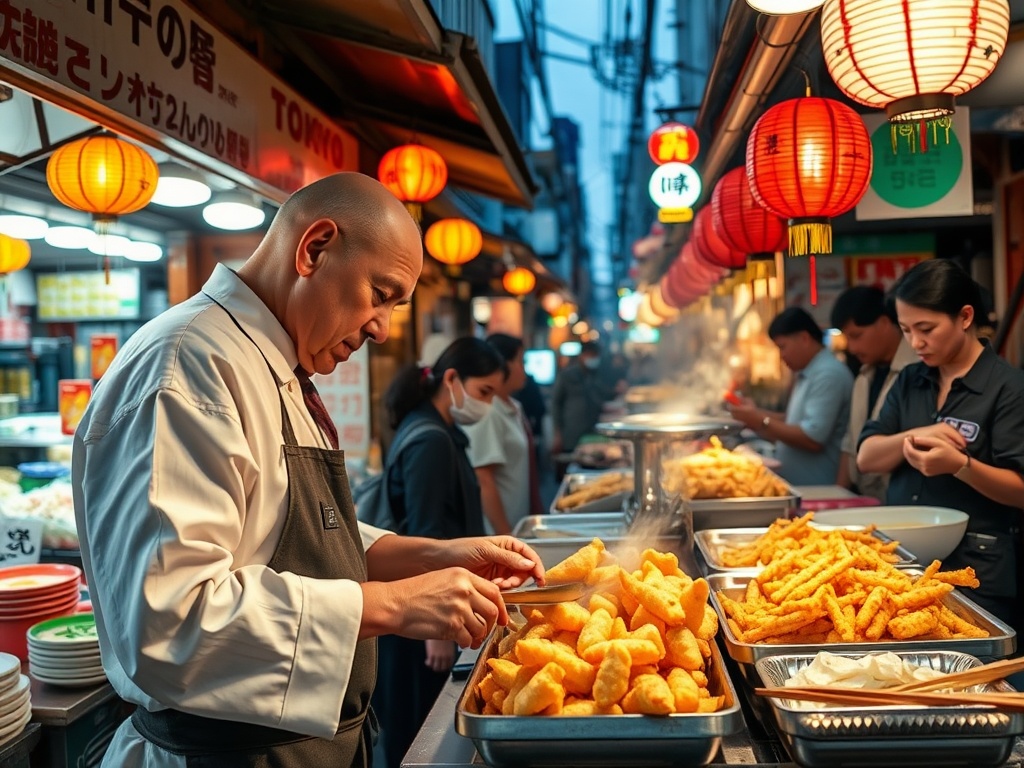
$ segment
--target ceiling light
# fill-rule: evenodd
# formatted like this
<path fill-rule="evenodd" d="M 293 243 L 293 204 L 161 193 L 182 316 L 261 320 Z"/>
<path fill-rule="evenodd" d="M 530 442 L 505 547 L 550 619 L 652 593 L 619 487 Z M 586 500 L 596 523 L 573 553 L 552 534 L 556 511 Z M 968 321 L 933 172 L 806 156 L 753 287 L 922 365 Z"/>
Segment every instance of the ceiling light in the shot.
<path fill-rule="evenodd" d="M 16 238 L 27 240 L 39 239 L 44 237 L 49 226 L 46 220 L 33 216 L 7 214 L 0 216 L 0 233 Z"/>
<path fill-rule="evenodd" d="M 187 207 L 199 205 L 208 201 L 211 197 L 211 190 L 199 173 L 189 168 L 173 163 L 161 163 L 159 167 L 160 176 L 151 202 L 160 205 L 170 207 Z"/>
<path fill-rule="evenodd" d="M 49 227 L 44 237 L 46 243 L 56 248 L 73 249 L 87 249 L 97 235 L 93 230 L 76 226 L 54 226 Z"/>
<path fill-rule="evenodd" d="M 217 228 L 227 230 L 243 230 L 255 228 L 263 223 L 265 219 L 265 213 L 253 196 L 239 191 L 218 192 L 203 210 L 203 218 L 210 225 Z"/>
<path fill-rule="evenodd" d="M 120 235 L 112 234 L 96 234 L 92 241 L 87 248 L 91 253 L 104 256 L 124 256 L 127 249 L 131 242 L 129 238 Z"/>
<path fill-rule="evenodd" d="M 136 241 L 130 241 L 123 255 L 126 259 L 137 262 L 154 262 L 159 260 L 163 255 L 163 248 L 158 244 L 150 242 Z"/>

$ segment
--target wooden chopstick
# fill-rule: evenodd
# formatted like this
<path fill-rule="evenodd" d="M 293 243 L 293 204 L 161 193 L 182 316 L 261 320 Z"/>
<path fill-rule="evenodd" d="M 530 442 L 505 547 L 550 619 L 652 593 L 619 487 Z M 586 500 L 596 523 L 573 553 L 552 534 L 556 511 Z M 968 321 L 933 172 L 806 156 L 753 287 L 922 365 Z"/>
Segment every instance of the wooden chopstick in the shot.
<path fill-rule="evenodd" d="M 930 680 L 914 682 L 885 689 L 891 692 L 935 691 L 949 688 L 959 690 L 999 680 L 1013 673 L 1024 671 L 1024 657 L 1018 658 L 1001 660 Z"/>
<path fill-rule="evenodd" d="M 904 705 L 950 707 L 965 705 L 985 705 L 1008 710 L 1024 710 L 1024 693 L 974 693 L 894 692 L 889 689 L 850 689 L 814 687 L 755 688 L 756 695 L 776 698 L 813 701 L 851 706 L 880 705 Z"/>

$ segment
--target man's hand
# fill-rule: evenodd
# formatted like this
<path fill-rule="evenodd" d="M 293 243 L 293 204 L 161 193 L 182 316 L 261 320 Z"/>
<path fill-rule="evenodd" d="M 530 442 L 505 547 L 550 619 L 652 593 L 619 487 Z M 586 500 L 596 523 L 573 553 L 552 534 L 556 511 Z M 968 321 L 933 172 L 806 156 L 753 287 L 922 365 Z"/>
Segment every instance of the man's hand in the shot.
<path fill-rule="evenodd" d="M 941 437 L 929 434 L 924 435 L 912 434 L 903 441 L 903 454 L 908 463 L 926 477 L 931 477 L 947 474 L 954 474 L 962 468 L 967 460 L 965 454 L 949 442 L 946 436 Z"/>
<path fill-rule="evenodd" d="M 733 418 L 755 431 L 763 427 L 763 415 L 760 410 L 756 406 L 753 401 L 746 398 L 737 398 L 738 403 L 726 403 L 726 407 Z"/>
<path fill-rule="evenodd" d="M 455 646 L 451 641 L 443 640 L 429 639 L 425 641 L 426 645 L 426 654 L 425 665 L 434 672 L 443 673 L 449 671 L 453 666 L 455 655 Z"/>
<path fill-rule="evenodd" d="M 364 601 L 360 639 L 389 633 L 412 639 L 454 641 L 461 647 L 479 648 L 496 622 L 507 626 L 508 615 L 497 584 L 459 567 L 450 567 L 409 578 L 388 582 L 365 582 L 361 584 Z"/>
<path fill-rule="evenodd" d="M 451 540 L 444 549 L 442 565 L 463 567 L 473 573 L 494 583 L 501 589 L 508 589 L 520 586 L 532 576 L 538 584 L 544 584 L 544 568 L 538 554 L 525 543 L 511 536 L 503 535 L 487 537 L 470 537 Z"/>

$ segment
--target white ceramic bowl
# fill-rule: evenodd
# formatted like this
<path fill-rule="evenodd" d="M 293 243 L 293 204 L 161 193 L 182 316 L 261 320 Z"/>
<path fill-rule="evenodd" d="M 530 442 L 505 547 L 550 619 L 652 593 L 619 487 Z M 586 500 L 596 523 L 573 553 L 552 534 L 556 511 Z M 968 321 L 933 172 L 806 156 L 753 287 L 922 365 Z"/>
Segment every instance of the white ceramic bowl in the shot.
<path fill-rule="evenodd" d="M 949 508 L 925 506 L 877 506 L 819 511 L 815 513 L 814 521 L 826 525 L 861 525 L 876 524 L 879 531 L 900 542 L 902 546 L 917 557 L 919 562 L 926 565 L 935 559 L 941 560 L 954 551 L 967 529 L 968 517 L 966 513 Z"/>

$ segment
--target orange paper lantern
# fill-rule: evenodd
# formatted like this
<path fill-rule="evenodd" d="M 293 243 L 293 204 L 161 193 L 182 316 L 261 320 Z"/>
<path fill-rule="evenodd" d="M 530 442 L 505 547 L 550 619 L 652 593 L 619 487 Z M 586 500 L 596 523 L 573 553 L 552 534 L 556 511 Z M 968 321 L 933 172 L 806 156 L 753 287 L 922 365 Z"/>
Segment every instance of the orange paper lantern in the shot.
<path fill-rule="evenodd" d="M 437 221 L 428 228 L 424 240 L 427 251 L 435 259 L 450 266 L 462 265 L 474 259 L 480 253 L 483 241 L 480 229 L 473 223 L 465 219 L 451 218 Z"/>
<path fill-rule="evenodd" d="M 0 274 L 5 275 L 20 270 L 27 266 L 30 260 L 31 253 L 29 243 L 23 240 L 0 234 Z"/>
<path fill-rule="evenodd" d="M 93 214 L 98 221 L 108 221 L 117 216 L 138 211 L 149 203 L 155 192 L 159 174 L 156 163 L 144 149 L 114 136 L 100 135 L 85 138 L 65 144 L 52 154 L 47 164 L 46 175 L 48 186 L 58 200 L 69 207 Z"/>
<path fill-rule="evenodd" d="M 506 272 L 502 279 L 502 285 L 507 292 L 515 296 L 524 296 L 532 291 L 536 284 L 536 278 L 533 272 L 523 267 L 517 267 Z"/>
<path fill-rule="evenodd" d="M 382 184 L 407 206 L 411 213 L 418 221 L 420 217 L 421 204 L 432 200 L 444 189 L 448 175 L 447 166 L 443 158 L 437 151 L 419 144 L 406 144 L 389 150 L 381 159 L 378 168 L 378 178 Z"/>
<path fill-rule="evenodd" d="M 830 219 L 851 209 L 858 203 L 868 187 L 872 168 L 872 151 L 869 135 L 859 115 L 841 102 L 819 97 L 806 97 L 787 100 L 767 110 L 753 126 L 746 148 L 746 171 L 751 191 L 758 203 L 777 215 L 789 220 L 789 256 L 832 253 L 832 243 Z"/>

